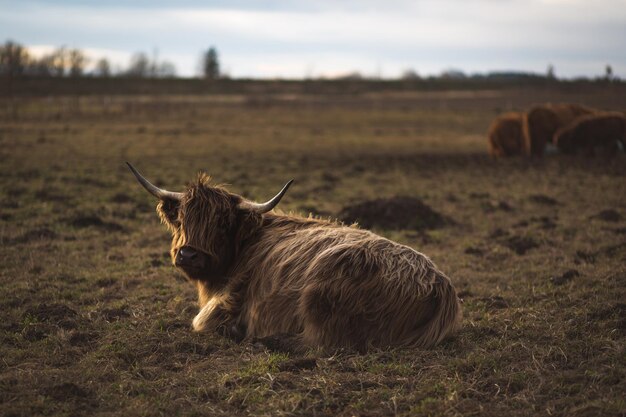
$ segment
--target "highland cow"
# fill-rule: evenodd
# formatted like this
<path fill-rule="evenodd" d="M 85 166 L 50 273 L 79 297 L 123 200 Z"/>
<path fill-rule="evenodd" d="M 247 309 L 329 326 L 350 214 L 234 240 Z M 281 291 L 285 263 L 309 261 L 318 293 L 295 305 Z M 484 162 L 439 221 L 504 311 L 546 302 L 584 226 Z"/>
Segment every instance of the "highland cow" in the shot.
<path fill-rule="evenodd" d="M 621 147 L 623 150 L 626 143 L 626 117 L 620 113 L 614 112 L 608 112 L 606 113 L 598 113 L 584 116 L 576 120 L 572 123 L 560 129 L 555 133 L 554 138 L 555 143 L 561 152 L 568 154 L 576 153 L 581 151 L 585 154 L 590 156 L 595 154 L 596 149 L 601 149 L 605 152 L 610 153 L 614 153 Z"/>
<path fill-rule="evenodd" d="M 183 192 L 170 192 L 152 185 L 129 164 L 130 168 L 142 186 L 159 199 L 157 211 L 162 221 L 172 233 L 171 257 L 174 265 L 182 270 L 198 289 L 200 310 L 193 322 L 194 330 L 218 332 L 238 340 L 267 339 L 281 334 L 292 350 L 348 348 L 364 351 L 372 347 L 401 346 L 432 347 L 458 328 L 462 316 L 459 300 L 451 281 L 426 256 L 408 247 L 388 240 L 369 231 L 331 221 L 272 213 L 292 181 L 267 203 L 254 203 L 211 183 L 204 173 Z"/>
<path fill-rule="evenodd" d="M 494 158 L 520 155 L 523 153 L 523 137 L 522 126 L 523 114 L 516 112 L 509 112 L 498 116 L 492 123 L 488 131 L 489 154 Z"/>
<path fill-rule="evenodd" d="M 553 135 L 558 129 L 567 125 L 579 117 L 590 114 L 595 111 L 591 108 L 576 104 L 545 104 L 534 106 L 526 112 L 523 122 L 524 152 L 526 156 L 535 156 L 539 157 L 543 156 L 547 144 L 552 142 Z"/>

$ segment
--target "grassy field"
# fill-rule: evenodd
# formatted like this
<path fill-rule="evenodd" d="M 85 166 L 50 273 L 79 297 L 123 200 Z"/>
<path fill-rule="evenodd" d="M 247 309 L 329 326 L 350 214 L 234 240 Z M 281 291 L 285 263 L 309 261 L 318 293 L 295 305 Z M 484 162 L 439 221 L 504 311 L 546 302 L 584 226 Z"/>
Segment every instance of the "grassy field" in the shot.
<path fill-rule="evenodd" d="M 550 89 L 421 92 L 377 92 L 346 95 L 301 95 L 111 96 L 24 98 L 0 101 L 0 310 L 0 416 L 65 415 L 488 415 L 625 416 L 626 412 L 626 156 L 588 158 L 551 155 L 541 160 L 517 159 L 494 161 L 487 157 L 485 131 L 494 115 L 546 100 L 576 102 L 604 108 L 626 109 L 626 95 L 606 87 L 561 93 Z M 389 229 L 372 224 L 375 231 L 427 254 L 453 281 L 463 299 L 464 323 L 458 335 L 432 350 L 392 349 L 361 355 L 343 350 L 330 355 L 293 356 L 248 343 L 236 344 L 217 335 L 192 333 L 190 323 L 197 310 L 195 289 L 170 265 L 168 232 L 158 222 L 152 198 L 137 184 L 123 162 L 130 161 L 156 184 L 178 191 L 202 169 L 247 198 L 264 200 L 274 195 L 290 177 L 296 181 L 280 206 L 283 211 L 336 217 L 345 207 L 377 198 L 416 197 L 446 219 L 444 226 Z"/>

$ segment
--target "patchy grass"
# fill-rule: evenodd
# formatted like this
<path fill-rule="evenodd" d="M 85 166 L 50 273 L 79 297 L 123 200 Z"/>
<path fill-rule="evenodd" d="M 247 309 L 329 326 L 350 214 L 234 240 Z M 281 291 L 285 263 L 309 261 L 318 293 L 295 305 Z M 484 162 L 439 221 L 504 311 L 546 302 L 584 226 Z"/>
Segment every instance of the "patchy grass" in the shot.
<path fill-rule="evenodd" d="M 550 156 L 542 160 L 490 160 L 486 155 L 485 129 L 496 112 L 547 99 L 542 91 L 506 91 L 486 97 L 437 93 L 421 96 L 318 97 L 309 99 L 218 101 L 209 96 L 21 99 L 18 110 L 0 107 L 0 307 L 4 315 L 0 327 L 0 414 L 5 415 L 485 415 L 623 415 L 626 410 L 626 240 L 625 154 L 609 159 Z M 255 344 L 237 344 L 216 335 L 192 333 L 189 325 L 196 311 L 194 290 L 169 263 L 169 237 L 154 213 L 155 202 L 139 187 L 122 162 L 131 161 L 155 183 L 177 190 L 202 168 L 246 197 L 262 200 L 272 196 L 289 177 L 297 180 L 281 204 L 282 210 L 336 218 L 344 208 L 379 199 L 412 198 L 445 220 L 434 229 L 419 227 L 412 216 L 392 215 L 394 220 L 408 219 L 406 225 L 371 223 L 377 232 L 427 253 L 453 280 L 464 300 L 464 324 L 458 335 L 432 350 L 393 349 L 361 355 L 342 351 L 328 357 L 292 356 L 268 351 Z M 551 96 L 550 101 L 580 101 L 587 105 L 626 108 L 626 98 L 604 90 L 579 96 Z"/>

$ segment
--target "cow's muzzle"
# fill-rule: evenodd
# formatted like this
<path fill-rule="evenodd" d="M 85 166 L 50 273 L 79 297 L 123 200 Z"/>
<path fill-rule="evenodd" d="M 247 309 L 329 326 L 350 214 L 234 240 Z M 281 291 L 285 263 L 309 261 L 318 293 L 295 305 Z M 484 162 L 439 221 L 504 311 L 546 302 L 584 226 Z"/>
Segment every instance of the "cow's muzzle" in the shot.
<path fill-rule="evenodd" d="M 207 265 L 208 258 L 206 254 L 202 253 L 191 247 L 187 246 L 182 246 L 178 251 L 175 258 L 175 265 L 184 269 L 190 269 L 200 271 L 205 269 Z"/>

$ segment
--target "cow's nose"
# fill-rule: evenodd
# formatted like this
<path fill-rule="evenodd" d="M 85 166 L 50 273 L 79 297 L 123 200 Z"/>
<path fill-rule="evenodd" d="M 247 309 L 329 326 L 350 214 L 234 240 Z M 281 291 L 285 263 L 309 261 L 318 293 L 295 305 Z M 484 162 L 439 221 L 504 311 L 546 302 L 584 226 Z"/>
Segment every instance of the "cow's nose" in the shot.
<path fill-rule="evenodd" d="M 177 254 L 175 262 L 177 266 L 195 266 L 199 259 L 199 253 L 194 249 L 187 246 L 180 248 Z"/>

